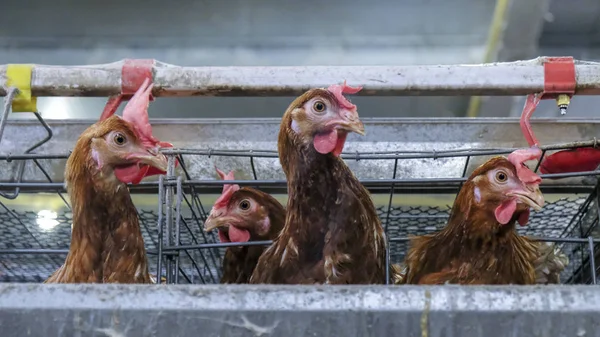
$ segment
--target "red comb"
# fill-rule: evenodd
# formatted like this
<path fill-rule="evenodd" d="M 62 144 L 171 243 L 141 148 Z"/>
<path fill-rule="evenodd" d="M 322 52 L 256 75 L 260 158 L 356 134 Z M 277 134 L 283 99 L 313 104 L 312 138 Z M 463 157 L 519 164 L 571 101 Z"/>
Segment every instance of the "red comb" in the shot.
<path fill-rule="evenodd" d="M 222 193 L 220 197 L 216 200 L 213 207 L 218 208 L 227 206 L 233 194 L 240 189 L 239 185 L 235 184 L 234 185 L 228 184 L 224 184 Z M 223 171 L 215 167 L 218 174 L 222 180 L 235 180 L 234 175 L 234 170 L 230 171 L 226 176 Z"/>
<path fill-rule="evenodd" d="M 146 78 L 140 87 L 126 105 L 123 111 L 123 119 L 132 124 L 137 136 L 145 147 L 150 148 L 155 148 L 159 147 L 164 148 L 172 148 L 173 144 L 166 142 L 161 142 L 152 135 L 152 128 L 149 121 L 148 110 L 153 84 Z M 149 176 L 167 173 L 154 167 L 149 167 L 145 170 L 141 170 L 140 174 L 142 178 Z M 177 167 L 179 162 L 176 158 L 175 165 Z"/>
<path fill-rule="evenodd" d="M 538 147 L 530 147 L 532 148 L 520 149 L 516 150 L 509 154 L 507 159 L 515 166 L 517 173 L 518 178 L 524 183 L 529 184 L 538 184 L 541 182 L 541 178 L 537 174 L 532 171 L 526 166 L 524 164 L 526 161 L 536 159 L 541 156 L 542 152 Z"/>
<path fill-rule="evenodd" d="M 147 77 L 126 105 L 123 111 L 123 119 L 131 124 L 137 137 L 145 147 L 155 149 L 159 147 L 164 148 L 173 148 L 172 144 L 167 142 L 163 142 L 153 137 L 148 115 L 148 109 L 153 85 Z M 147 165 L 140 165 L 138 172 L 132 180 L 133 185 L 139 183 L 143 178 L 154 175 L 165 174 L 166 172 Z M 122 95 L 110 97 L 101 116 L 100 121 L 107 119 L 115 113 L 123 98 Z M 176 158 L 174 166 L 178 166 L 179 162 Z"/>
<path fill-rule="evenodd" d="M 353 87 L 346 85 L 346 81 L 341 85 L 333 85 L 329 86 L 327 90 L 331 92 L 335 96 L 338 101 L 338 104 L 342 107 L 348 109 L 355 109 L 356 105 L 353 104 L 342 95 L 345 94 L 354 94 L 359 92 L 363 87 Z"/>
<path fill-rule="evenodd" d="M 132 124 L 138 137 L 144 146 L 149 147 L 155 147 L 160 142 L 152 136 L 152 129 L 149 120 L 148 112 L 149 98 L 153 85 L 148 79 L 145 79 L 140 87 L 124 108 L 123 113 L 123 119 Z"/>

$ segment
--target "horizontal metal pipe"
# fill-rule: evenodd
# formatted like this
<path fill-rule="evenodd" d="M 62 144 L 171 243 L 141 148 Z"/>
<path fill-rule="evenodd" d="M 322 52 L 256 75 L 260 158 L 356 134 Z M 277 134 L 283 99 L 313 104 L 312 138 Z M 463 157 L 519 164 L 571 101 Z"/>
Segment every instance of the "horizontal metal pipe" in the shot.
<path fill-rule="evenodd" d="M 438 195 L 455 194 L 460 187 L 460 183 L 455 183 L 443 185 L 434 185 L 430 184 L 426 185 L 410 184 L 406 185 L 396 183 L 394 187 L 394 194 L 406 195 L 419 194 L 433 194 Z M 570 194 L 591 193 L 594 189 L 594 185 L 584 185 L 572 184 L 546 184 L 541 186 L 542 193 L 547 194 Z M 64 188 L 55 186 L 51 187 L 30 187 L 26 186 L 21 188 L 21 193 L 36 193 L 65 192 Z M 158 191 L 158 186 L 134 185 L 129 185 L 130 191 L 133 195 L 142 194 L 156 194 Z M 287 194 L 287 186 L 283 185 L 279 186 L 261 186 L 257 186 L 264 192 L 270 194 Z M 195 193 L 200 194 L 218 194 L 222 193 L 222 187 L 215 186 L 197 187 Z M 391 186 L 371 186 L 365 185 L 368 191 L 375 195 L 389 194 L 391 190 Z M 12 188 L 2 187 L 2 183 L 0 183 L 0 190 L 12 191 Z M 256 187 L 256 184 L 246 184 L 248 185 Z M 185 194 L 190 192 L 186 189 L 184 189 Z"/>
<path fill-rule="evenodd" d="M 169 247 L 163 246 L 163 251 L 177 251 L 197 249 L 207 249 L 216 248 L 237 247 L 252 246 L 265 245 L 269 245 L 273 242 L 270 240 L 265 240 L 263 241 L 254 241 L 239 243 L 241 242 L 221 243 L 216 243 L 202 244 L 173 246 Z M 569 238 L 547 237 L 530 237 L 534 241 L 550 242 L 559 243 L 572 243 L 589 244 L 589 238 Z M 391 242 L 406 242 L 411 239 L 408 237 L 396 237 L 389 240 Z M 593 239 L 593 242 L 600 244 L 600 239 Z"/>
<path fill-rule="evenodd" d="M 586 238 L 572 238 L 564 237 L 566 238 L 552 237 L 543 237 L 527 236 L 533 241 L 545 242 L 560 243 L 568 243 L 589 244 L 590 239 Z M 411 239 L 408 237 L 400 237 L 396 238 L 390 238 L 389 242 L 405 242 Z M 593 239 L 593 244 L 600 243 L 600 239 Z"/>
<path fill-rule="evenodd" d="M 351 160 L 382 160 L 405 159 L 429 159 L 459 157 L 468 157 L 485 156 L 507 154 L 517 149 L 515 148 L 505 148 L 501 149 L 465 149 L 434 151 L 392 151 L 370 152 L 350 152 L 342 153 L 341 158 Z M 278 153 L 275 151 L 259 150 L 224 150 L 202 149 L 165 149 L 160 152 L 166 155 L 184 155 L 211 156 L 257 158 L 278 158 Z M 59 153 L 57 154 L 10 154 L 0 155 L 0 160 L 13 161 L 40 159 L 67 159 L 71 153 Z M 541 146 L 540 149 L 548 151 L 586 147 L 590 147 L 598 145 L 596 140 L 591 140 Z"/>
<path fill-rule="evenodd" d="M 264 240 L 262 241 L 236 242 L 224 243 L 211 243 L 190 245 L 170 246 L 163 246 L 163 252 L 175 252 L 185 250 L 202 249 L 223 248 L 234 247 L 255 246 L 268 245 L 272 244 L 273 240 Z M 68 249 L 0 249 L 0 255 L 17 254 L 15 255 L 36 254 L 38 255 L 43 254 L 68 254 Z M 530 236 L 530 240 L 543 242 L 564 243 L 589 244 L 590 240 L 589 238 L 576 238 L 542 237 L 534 237 Z M 406 242 L 411 239 L 408 237 L 398 237 L 394 238 L 390 238 L 388 242 Z M 147 250 L 148 254 L 152 255 L 156 255 L 156 250 Z M 595 244 L 600 244 L 600 239 L 592 239 L 591 241 Z"/>
<path fill-rule="evenodd" d="M 153 66 L 154 86 L 153 94 L 158 97 L 209 96 L 282 96 L 297 95 L 311 88 L 327 86 L 345 81 L 350 85 L 365 87 L 359 95 L 394 95 L 398 96 L 425 95 L 436 96 L 453 95 L 522 95 L 542 91 L 544 87 L 544 56 L 532 60 L 496 63 L 459 65 L 381 66 L 299 66 L 277 67 L 183 67 L 155 61 Z M 32 94 L 36 96 L 107 96 L 120 93 L 122 60 L 115 63 L 80 66 L 62 66 L 34 65 L 31 84 Z M 600 94 L 600 82 L 597 75 L 600 71 L 600 63 L 576 61 L 577 94 L 587 95 Z M 1 65 L 0 73 L 0 95 L 6 95 L 6 65 Z"/>
<path fill-rule="evenodd" d="M 397 179 L 365 179 L 359 180 L 364 186 L 375 187 L 379 186 L 386 187 L 392 184 L 399 186 L 417 184 L 419 185 L 432 186 L 464 182 L 468 179 L 464 177 L 459 177 L 455 178 L 419 178 Z M 274 180 L 260 179 L 258 180 L 194 180 L 184 181 L 181 185 L 190 187 L 203 186 L 221 186 L 225 184 L 237 184 L 241 186 L 253 186 L 257 185 L 264 186 L 286 186 L 287 182 L 284 180 Z M 64 183 L 22 183 L 0 182 L 0 188 L 37 188 L 60 189 L 64 188 Z M 564 178 L 588 176 L 600 175 L 600 170 L 589 171 L 551 174 L 540 174 L 540 178 Z M 158 186 L 158 182 L 150 181 L 146 182 L 142 182 L 136 185 L 132 185 L 133 188 L 138 187 Z M 174 181 L 165 181 L 164 186 L 174 186 L 178 183 Z"/>

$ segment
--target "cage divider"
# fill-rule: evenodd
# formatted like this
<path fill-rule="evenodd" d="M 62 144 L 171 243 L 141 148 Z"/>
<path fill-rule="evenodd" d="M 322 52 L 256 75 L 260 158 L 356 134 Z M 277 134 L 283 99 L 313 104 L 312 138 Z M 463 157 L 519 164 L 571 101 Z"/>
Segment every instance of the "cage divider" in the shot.
<path fill-rule="evenodd" d="M 164 197 L 165 193 L 165 188 L 164 184 L 165 176 L 160 174 L 159 178 L 158 205 L 158 218 L 157 222 L 158 230 L 158 245 L 157 250 L 158 254 L 157 261 L 157 275 L 156 277 L 157 283 L 161 282 L 162 274 L 163 246 L 164 232 L 164 227 L 163 223 L 164 219 L 163 212 L 163 206 L 165 201 Z"/>
<path fill-rule="evenodd" d="M 174 201 L 173 199 L 174 195 L 174 188 L 173 184 L 167 184 L 165 192 L 165 214 L 166 224 L 165 228 L 166 232 L 166 245 L 169 247 L 173 247 L 174 243 L 174 225 L 173 221 Z M 174 269 L 174 259 L 173 255 L 166 255 L 166 281 L 168 285 L 174 283 L 174 275 L 176 271 Z M 166 180 L 170 182 L 176 179 L 175 172 L 175 157 L 172 155 L 167 155 L 168 162 L 166 176 Z"/>
<path fill-rule="evenodd" d="M 546 154 L 547 149 L 546 151 L 545 147 L 543 150 L 542 148 L 542 153 L 536 164 L 536 165 L 533 171 L 536 173 L 537 173 L 542 162 Z"/>
<path fill-rule="evenodd" d="M 174 242 L 177 247 L 180 243 L 180 224 L 181 212 L 182 196 L 183 192 L 182 187 L 182 177 L 178 175 L 177 180 L 176 192 L 175 227 L 175 238 Z M 180 259 L 181 257 L 178 251 L 175 261 L 175 277 L 174 282 L 179 284 L 179 271 Z"/>
<path fill-rule="evenodd" d="M 590 200 L 582 214 L 578 221 L 580 238 L 585 238 L 584 221 L 585 217 L 588 213 L 592 204 L 595 199 L 597 200 L 597 189 L 593 189 L 595 190 L 590 194 L 589 200 Z M 580 273 L 582 278 L 584 277 L 584 273 L 585 269 L 584 268 L 585 264 L 590 262 L 593 257 L 589 256 L 587 260 L 585 257 L 585 249 L 581 248 L 580 250 L 581 260 Z"/>
<path fill-rule="evenodd" d="M 199 244 L 199 242 L 195 235 L 185 219 L 182 219 L 184 225 L 190 234 L 192 240 L 195 244 Z M 196 211 L 192 208 L 190 203 L 185 195 L 182 196 L 190 208 L 190 212 L 192 213 L 192 218 L 195 222 L 199 224 L 200 222 L 196 214 Z M 217 253 L 219 249 L 209 250 L 209 255 L 214 265 L 218 265 L 217 261 L 221 260 L 220 253 L 215 260 L 215 250 Z M 199 226 L 200 232 L 205 242 L 210 242 L 208 239 L 209 237 L 212 238 L 212 236 L 207 236 L 202 229 L 200 225 Z M 217 270 L 217 278 L 220 278 L 220 272 L 218 267 Z M 210 271 L 210 275 L 213 280 L 215 280 L 214 275 Z M 199 274 L 202 271 L 197 270 Z M 188 254 L 187 250 L 183 250 Z M 199 253 L 195 251 L 196 255 Z M 191 255 L 188 257 L 192 258 Z"/>
<path fill-rule="evenodd" d="M 46 137 L 29 148 L 25 150 L 24 154 L 30 154 L 34 150 L 48 142 L 52 138 L 53 134 L 52 130 L 48 124 L 44 120 L 40 114 L 36 110 L 33 113 L 42 126 L 43 126 L 47 133 Z M 22 182 L 23 177 L 25 169 L 26 161 L 19 161 L 17 171 L 17 175 L 16 182 L 18 183 Z M 16 187 L 13 194 L 8 194 L 4 192 L 0 192 L 0 196 L 10 200 L 13 200 L 17 198 L 20 192 L 20 187 Z M 41 165 L 34 159 L 34 163 L 44 172 L 47 177 L 49 177 Z"/>
<path fill-rule="evenodd" d="M 590 236 L 588 236 L 588 246 L 590 253 L 590 259 L 589 257 L 590 264 L 590 268 L 591 274 L 592 284 L 597 285 L 596 278 L 595 255 L 594 242 L 593 238 Z"/>
<path fill-rule="evenodd" d="M 176 247 L 168 247 L 169 251 L 174 251 L 179 253 L 181 251 L 185 252 L 188 257 L 193 260 L 192 255 L 188 251 L 185 247 L 184 249 L 181 243 Z M 200 254 L 200 256 L 204 263 L 204 265 L 210 265 L 202 251 L 194 250 L 195 252 Z M 216 279 L 213 273 L 209 268 L 208 274 L 215 283 L 219 277 L 219 275 Z M 186 221 L 182 218 L 184 225 L 189 231 L 190 229 Z M 194 242 L 198 245 L 198 241 L 196 240 L 194 235 L 190 232 Z M 212 259 L 213 265 L 218 265 L 217 261 L 213 257 Z M 211 255 L 212 250 L 209 250 L 209 255 Z M 198 273 L 201 273 L 199 269 L 197 269 Z M 204 237 L 206 243 L 207 242 L 206 237 Z M 195 266 L 196 262 L 192 261 Z M 203 280 L 205 276 L 201 276 Z"/>
<path fill-rule="evenodd" d="M 12 106 L 13 101 L 19 92 L 19 89 L 15 87 L 10 87 L 6 89 L 6 93 L 3 102 L 3 110 L 0 116 L 0 143 L 1 145 L 4 132 Z"/>
<path fill-rule="evenodd" d="M 390 192 L 387 211 L 386 216 L 385 226 L 386 250 L 385 263 L 386 277 L 385 275 L 386 284 L 389 284 L 390 280 L 390 253 L 389 230 L 388 232 L 390 217 L 392 210 L 392 205 L 394 193 L 394 188 L 396 184 L 392 183 L 390 188 Z M 397 173 L 398 159 L 394 159 L 394 166 L 392 178 L 394 180 L 396 179 Z"/>
<path fill-rule="evenodd" d="M 206 219 L 207 215 L 199 195 L 194 186 L 190 186 L 190 194 L 192 202 L 190 203 L 184 193 L 183 196 L 187 203 L 189 207 L 198 229 L 206 243 L 210 241 L 216 242 L 216 239 L 214 235 L 206 235 L 203 227 L 203 223 Z M 191 180 L 191 176 L 187 170 L 183 156 L 183 154 L 178 154 L 178 158 L 180 163 L 181 170 L 182 169 L 187 180 Z M 211 259 L 214 261 L 215 258 L 220 261 L 221 259 L 221 255 L 218 249 L 215 249 L 210 252 Z M 198 219 L 194 207 L 198 210 L 202 223 Z M 217 275 L 220 279 L 221 275 L 221 272 L 219 268 L 217 268 Z M 188 226 L 188 230 L 191 234 L 191 228 L 190 230 Z"/>

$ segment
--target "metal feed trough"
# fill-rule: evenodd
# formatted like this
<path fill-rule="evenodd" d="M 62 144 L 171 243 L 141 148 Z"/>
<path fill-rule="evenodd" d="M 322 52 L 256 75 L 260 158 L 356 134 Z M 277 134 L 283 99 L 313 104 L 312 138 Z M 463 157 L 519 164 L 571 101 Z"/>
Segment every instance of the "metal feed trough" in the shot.
<path fill-rule="evenodd" d="M 216 234 L 203 232 L 203 222 L 222 187 L 213 167 L 235 171 L 236 184 L 258 187 L 285 202 L 286 182 L 277 158 L 276 141 L 280 119 L 169 119 L 152 121 L 155 137 L 173 143 L 176 148 L 164 151 L 171 165 L 166 176 L 153 177 L 130 189 L 139 212 L 152 274 L 165 278 L 167 285 L 38 285 L 63 263 L 70 243 L 71 216 L 63 183 L 64 164 L 77 138 L 93 121 L 46 121 L 36 112 L 37 120 L 7 120 L 12 100 L 35 105 L 27 96 L 106 96 L 122 93 L 123 66 L 133 61 L 123 61 L 105 65 L 66 67 L 32 65 L 28 83 L 1 80 L 10 77 L 12 66 L 0 66 L 0 94 L 7 95 L 0 131 L 0 279 L 0 336 L 368 336 L 600 336 L 600 290 L 595 286 L 598 273 L 596 257 L 600 256 L 598 171 L 543 176 L 542 187 L 547 203 L 541 212 L 532 213 L 529 225 L 518 229 L 520 233 L 556 243 L 569 258 L 569 265 L 560 278 L 567 285 L 486 287 L 464 286 L 417 287 L 413 286 L 217 286 L 225 244 L 219 244 Z M 367 136 L 350 135 L 342 157 L 372 194 L 388 238 L 388 264 L 403 261 L 408 236 L 434 232 L 445 225 L 450 205 L 466 176 L 491 156 L 510 153 L 515 148 L 526 146 L 517 119 L 364 119 Z M 346 80 L 352 85 L 364 85 L 364 95 L 523 95 L 544 90 L 544 58 L 527 61 L 494 64 L 397 67 L 178 67 L 154 61 L 145 63 L 155 86 L 153 96 L 288 95 Z M 596 145 L 600 121 L 537 119 L 532 123 L 545 153 L 561 149 Z M 600 94 L 600 63 L 576 61 L 577 94 Z M 30 136 L 45 129 L 48 135 L 39 143 Z M 174 157 L 182 164 L 174 169 Z"/>

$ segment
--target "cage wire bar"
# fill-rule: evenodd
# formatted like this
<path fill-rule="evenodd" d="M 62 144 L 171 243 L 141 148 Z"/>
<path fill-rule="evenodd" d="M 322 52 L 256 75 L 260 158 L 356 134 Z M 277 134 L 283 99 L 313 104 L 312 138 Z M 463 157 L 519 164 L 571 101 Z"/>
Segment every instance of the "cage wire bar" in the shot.
<path fill-rule="evenodd" d="M 272 135 L 279 126 L 279 120 L 241 120 L 153 121 L 153 128 L 158 137 L 176 144 L 176 148 L 161 151 L 170 159 L 167 174 L 130 187 L 132 194 L 158 194 L 158 207 L 154 210 L 138 209 L 152 273 L 168 284 L 217 284 L 221 275 L 220 264 L 225 248 L 239 243 L 219 243 L 215 235 L 202 230 L 210 205 L 205 196 L 219 194 L 224 181 L 215 180 L 214 165 L 243 177 L 226 183 L 255 187 L 272 194 L 286 194 L 286 182 L 278 164 L 275 140 L 251 136 L 248 130 Z M 250 315 L 266 323 L 264 314 L 277 309 L 298 308 L 308 323 L 329 310 L 326 303 L 346 302 L 327 318 L 331 328 L 342 321 L 342 307 L 352 304 L 361 320 L 353 331 L 360 331 L 383 310 L 404 310 L 408 322 L 403 331 L 423 331 L 420 321 L 426 311 L 439 321 L 431 326 L 430 337 L 444 334 L 438 322 L 459 322 L 475 327 L 486 314 L 482 302 L 492 310 L 510 314 L 528 307 L 548 332 L 600 331 L 587 313 L 599 313 L 600 302 L 583 301 L 580 307 L 559 307 L 542 299 L 551 294 L 559 300 L 581 288 L 531 287 L 484 288 L 454 287 L 434 288 L 390 287 L 384 288 L 358 287 L 340 297 L 338 290 L 318 287 L 228 287 L 247 299 L 236 309 L 215 306 L 219 300 L 232 301 L 219 296 L 223 287 L 181 288 L 172 285 L 152 294 L 139 287 L 121 285 L 102 289 L 87 285 L 60 287 L 53 291 L 87 291 L 92 297 L 134 292 L 142 295 L 141 307 L 131 306 L 126 320 L 139 319 L 147 324 L 152 318 L 136 316 L 146 300 L 164 303 L 147 310 L 185 309 L 168 301 L 169 295 L 191 304 L 187 291 L 200 291 L 204 297 L 191 310 L 208 317 L 206 329 L 223 329 L 232 325 L 219 310 L 249 311 L 236 326 L 243 330 L 239 336 L 269 334 L 274 331 L 251 322 Z M 472 170 L 493 155 L 507 154 L 524 144 L 515 121 L 479 118 L 473 120 L 365 119 L 367 132 L 374 130 L 365 140 L 350 137 L 342 157 L 373 196 L 381 199 L 376 205 L 388 239 L 386 266 L 403 261 L 409 234 L 423 234 L 438 230 L 448 218 L 448 209 L 439 206 L 399 205 L 393 201 L 411 195 L 456 194 Z M 180 67 L 152 60 L 153 96 L 158 97 L 205 96 L 264 96 L 295 95 L 314 87 L 323 87 L 346 80 L 349 85 L 365 87 L 359 95 L 524 95 L 544 90 L 544 56 L 534 60 L 476 65 L 337 67 Z M 596 284 L 598 277 L 600 189 L 596 171 L 543 175 L 542 191 L 546 194 L 570 195 L 546 204 L 542 212 L 532 214 L 529 225 L 518 230 L 541 241 L 554 242 L 569 257 L 569 265 L 560 277 L 563 284 Z M 0 95 L 8 95 L 0 124 L 0 192 L 9 202 L 24 194 L 58 193 L 66 209 L 57 222 L 69 224 L 69 205 L 63 194 L 62 172 L 69 148 L 90 122 L 69 121 L 47 122 L 34 110 L 37 120 L 47 132 L 47 137 L 32 146 L 16 140 L 27 139 L 37 126 L 33 121 L 12 121 L 6 125 L 10 103 L 16 91 L 5 80 L 6 66 L 0 66 Z M 33 229 L 34 212 L 14 210 L 0 199 L 0 265 L 6 272 L 0 274 L 2 282 L 41 282 L 64 261 L 71 229 L 62 226 L 54 233 L 42 233 Z M 30 87 L 33 96 L 107 96 L 122 93 L 123 61 L 103 65 L 75 66 L 33 65 Z M 543 155 L 561 149 L 596 146 L 600 123 L 550 120 L 532 123 L 543 144 Z M 0 307 L 9 309 L 0 315 L 0 324 L 15 325 L 23 313 L 38 313 L 44 317 L 65 320 L 49 303 L 16 303 L 0 300 Z M 600 63 L 575 61 L 577 95 L 600 95 Z M 88 315 L 74 295 L 64 297 L 65 315 Z M 436 294 L 455 302 L 432 309 L 413 304 L 440 301 Z M 4 298 L 20 296 L 24 288 L 0 286 Z M 283 305 L 274 300 L 243 307 L 263 295 L 290 300 Z M 106 317 L 99 320 L 87 319 L 89 327 L 116 326 Z M 503 303 L 515 303 L 525 294 L 536 303 L 506 307 Z M 453 304 L 466 305 L 467 321 L 461 321 Z M 396 301 L 365 305 L 369 295 Z M 170 317 L 163 322 L 154 321 L 159 330 L 177 318 Z M 323 300 L 309 303 L 298 300 L 301 295 Z M 600 296 L 597 287 L 584 290 L 591 296 Z M 91 307 L 102 311 L 104 307 L 93 298 Z M 565 314 L 579 317 L 577 323 L 567 322 Z M 269 240 L 240 245 L 269 245 Z M 27 288 L 44 294 L 50 288 Z M 493 322 L 488 318 L 484 327 L 489 330 Z M 230 141 L 215 141 L 217 135 Z M 242 144 L 242 137 L 254 137 Z M 498 303 L 498 295 L 508 299 Z M 252 310 L 262 310 L 261 318 Z M 81 329 L 67 324 L 66 329 Z"/>

